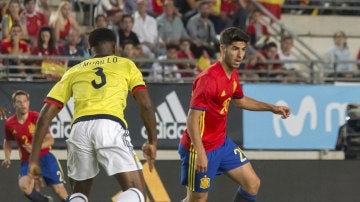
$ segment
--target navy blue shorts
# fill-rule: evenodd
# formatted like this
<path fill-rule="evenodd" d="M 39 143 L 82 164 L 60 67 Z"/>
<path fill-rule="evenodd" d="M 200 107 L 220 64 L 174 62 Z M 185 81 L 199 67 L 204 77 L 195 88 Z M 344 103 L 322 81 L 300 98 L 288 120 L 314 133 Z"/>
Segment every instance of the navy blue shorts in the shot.
<path fill-rule="evenodd" d="M 241 149 L 232 140 L 227 137 L 223 145 L 216 149 L 206 153 L 208 160 L 208 165 L 207 172 L 204 173 L 196 172 L 195 161 L 196 156 L 195 152 L 190 152 L 186 149 L 180 144 L 179 145 L 178 151 L 180 155 L 182 163 L 181 166 L 181 181 L 182 185 L 188 186 L 189 190 L 197 192 L 207 192 L 211 190 L 215 176 L 220 175 L 227 172 L 231 170 L 242 166 L 249 162 L 249 161 Z"/>
<path fill-rule="evenodd" d="M 48 152 L 48 153 L 41 157 L 40 160 L 40 165 L 42 173 L 43 178 L 47 185 L 48 186 L 55 184 L 65 183 L 63 172 L 60 163 L 52 153 Z M 28 174 L 28 167 L 29 163 L 27 162 L 21 162 L 20 176 L 24 176 Z"/>

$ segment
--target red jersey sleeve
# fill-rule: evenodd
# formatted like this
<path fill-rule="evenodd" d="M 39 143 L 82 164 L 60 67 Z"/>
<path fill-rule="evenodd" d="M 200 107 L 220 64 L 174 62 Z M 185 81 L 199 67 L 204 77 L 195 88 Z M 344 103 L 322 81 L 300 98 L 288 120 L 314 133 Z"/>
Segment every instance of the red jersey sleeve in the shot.
<path fill-rule="evenodd" d="M 7 120 L 5 123 L 5 139 L 9 141 L 11 141 L 15 140 L 15 138 L 12 134 L 10 128 L 9 130 L 9 125 Z"/>
<path fill-rule="evenodd" d="M 193 109 L 206 111 L 208 109 L 209 103 L 207 103 L 211 100 L 212 96 L 212 93 L 210 92 L 214 92 L 214 85 L 213 87 L 214 82 L 208 82 L 209 77 L 205 76 L 201 76 L 203 77 L 198 77 L 198 78 L 194 83 L 193 87 L 192 96 L 190 103 L 190 108 Z"/>

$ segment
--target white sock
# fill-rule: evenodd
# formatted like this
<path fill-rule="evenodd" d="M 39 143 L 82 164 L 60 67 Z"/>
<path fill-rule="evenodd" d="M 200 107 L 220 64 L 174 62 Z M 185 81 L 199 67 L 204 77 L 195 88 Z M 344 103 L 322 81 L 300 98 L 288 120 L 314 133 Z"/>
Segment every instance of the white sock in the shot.
<path fill-rule="evenodd" d="M 115 202 L 145 202 L 145 200 L 143 194 L 138 189 L 134 188 L 129 188 L 129 189 L 122 193 L 116 198 Z"/>
<path fill-rule="evenodd" d="M 88 199 L 87 198 L 84 194 L 80 193 L 76 193 L 72 194 L 69 198 L 69 202 L 88 202 Z"/>

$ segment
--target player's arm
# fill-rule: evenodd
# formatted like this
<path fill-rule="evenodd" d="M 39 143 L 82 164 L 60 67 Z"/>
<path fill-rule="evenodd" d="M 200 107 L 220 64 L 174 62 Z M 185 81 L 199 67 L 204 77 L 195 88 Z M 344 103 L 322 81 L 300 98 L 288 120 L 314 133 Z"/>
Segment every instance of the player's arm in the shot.
<path fill-rule="evenodd" d="M 34 134 L 34 137 L 32 143 L 32 148 L 30 157 L 29 162 L 29 173 L 33 175 L 35 178 L 40 176 L 39 157 L 42 145 L 45 137 L 49 132 L 48 132 L 50 124 L 53 119 L 59 111 L 59 108 L 53 104 L 45 103 L 39 115 Z"/>
<path fill-rule="evenodd" d="M 11 142 L 11 141 L 4 139 L 3 145 L 4 155 L 5 157 L 3 163 L 2 161 L 2 166 L 5 168 L 9 168 L 11 164 L 11 162 L 10 158 L 12 149 Z"/>
<path fill-rule="evenodd" d="M 206 172 L 207 170 L 208 159 L 207 158 L 205 149 L 202 142 L 200 126 L 200 121 L 201 117 L 204 112 L 199 110 L 190 109 L 188 114 L 187 123 L 187 127 L 191 141 L 195 150 L 197 154 L 196 165 L 196 171 L 201 172 Z"/>
<path fill-rule="evenodd" d="M 245 96 L 240 99 L 234 99 L 234 102 L 235 106 L 248 110 L 253 111 L 269 111 L 275 113 L 273 114 L 278 114 L 282 116 L 282 118 L 286 118 L 289 117 L 291 112 L 289 107 L 283 106 L 279 106 L 263 102 L 262 102 L 246 96 Z"/>
<path fill-rule="evenodd" d="M 8 112 L 5 108 L 1 107 L 0 108 L 0 120 L 7 119 L 7 116 Z"/>
<path fill-rule="evenodd" d="M 133 91 L 133 95 L 135 99 L 140 107 L 140 113 L 141 117 L 146 129 L 148 137 L 148 141 L 144 144 L 142 148 L 144 155 L 145 158 L 149 164 L 150 172 L 153 169 L 156 157 L 157 143 L 157 138 L 156 121 L 154 108 L 149 94 L 147 90 L 146 89 L 142 89 L 134 92 Z"/>

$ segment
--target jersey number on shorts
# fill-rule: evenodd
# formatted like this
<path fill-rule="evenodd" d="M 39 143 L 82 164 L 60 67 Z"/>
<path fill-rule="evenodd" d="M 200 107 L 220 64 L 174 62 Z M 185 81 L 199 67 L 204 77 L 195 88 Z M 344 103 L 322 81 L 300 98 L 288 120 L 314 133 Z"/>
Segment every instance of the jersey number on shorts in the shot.
<path fill-rule="evenodd" d="M 243 162 L 247 160 L 246 156 L 245 156 L 240 148 L 236 148 L 235 150 L 234 148 L 234 152 L 235 156 L 237 154 L 239 154 L 240 160 L 240 162 Z"/>
<path fill-rule="evenodd" d="M 61 171 L 57 171 L 57 175 L 59 176 L 59 180 L 60 182 L 64 182 L 63 173 Z"/>
<path fill-rule="evenodd" d="M 94 80 L 92 80 L 92 85 L 95 89 L 99 89 L 100 88 L 106 84 L 106 77 L 103 71 L 103 68 L 99 67 L 97 67 L 92 70 L 96 70 L 95 74 L 100 77 L 101 80 L 100 83 L 96 83 L 96 81 Z"/>

